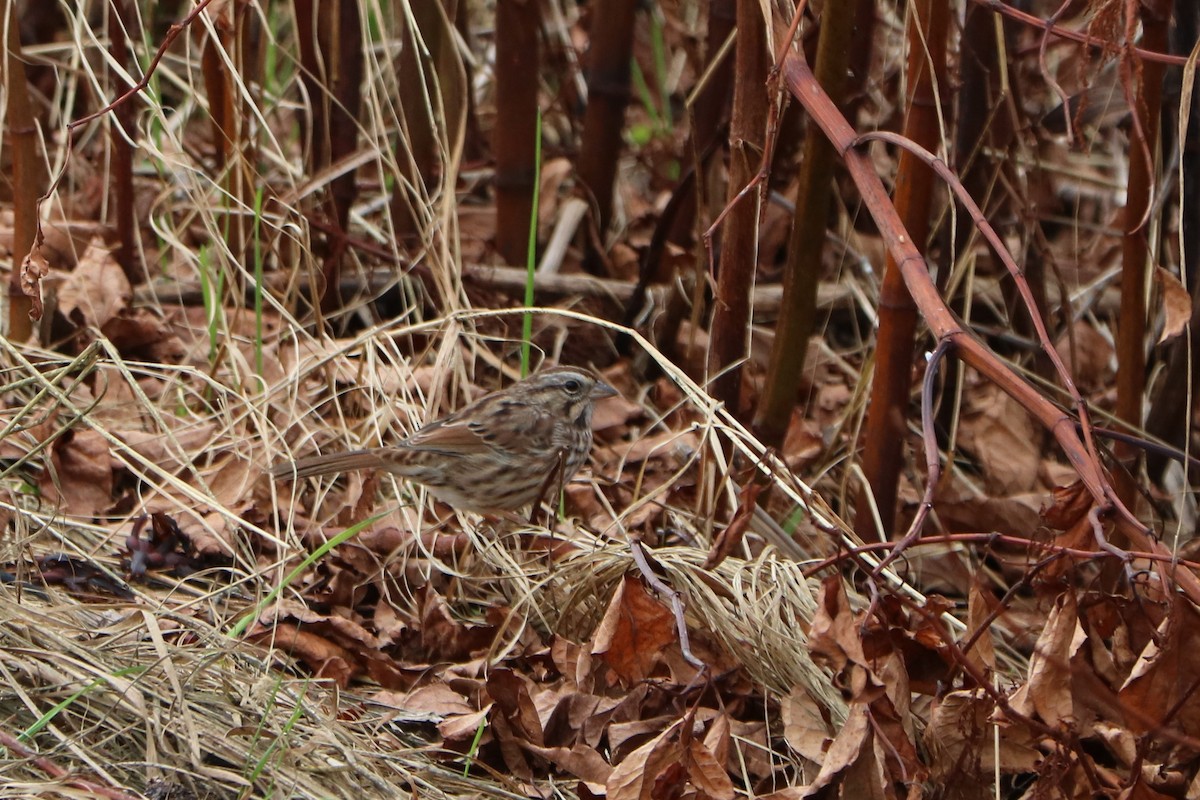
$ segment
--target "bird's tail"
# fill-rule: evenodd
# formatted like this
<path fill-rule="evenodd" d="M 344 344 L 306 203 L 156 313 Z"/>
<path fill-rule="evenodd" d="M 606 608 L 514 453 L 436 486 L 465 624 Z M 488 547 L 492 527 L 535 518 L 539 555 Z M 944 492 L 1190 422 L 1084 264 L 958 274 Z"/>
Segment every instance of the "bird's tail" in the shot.
<path fill-rule="evenodd" d="M 291 478 L 295 479 L 365 469 L 387 469 L 378 451 L 373 449 L 363 449 L 306 457 L 293 462 L 280 463 L 271 469 L 270 474 L 275 479 Z"/>

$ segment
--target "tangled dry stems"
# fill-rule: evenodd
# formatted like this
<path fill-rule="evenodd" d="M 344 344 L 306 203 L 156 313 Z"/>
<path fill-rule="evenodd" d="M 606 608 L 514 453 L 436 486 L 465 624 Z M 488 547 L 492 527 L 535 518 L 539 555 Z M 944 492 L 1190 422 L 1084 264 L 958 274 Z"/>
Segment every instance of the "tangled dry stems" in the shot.
<path fill-rule="evenodd" d="M 112 784 L 140 787 L 149 776 L 186 776 L 227 793 L 273 789 L 294 797 L 350 797 L 354 786 L 419 788 L 420 796 L 445 797 L 505 790 L 495 779 L 452 777 L 444 762 L 409 735 L 396 710 L 371 705 L 369 686 L 340 692 L 292 667 L 287 652 L 230 638 L 227 631 L 307 553 L 303 533 L 346 517 L 345 498 L 331 492 L 313 497 L 312 516 L 298 514 L 299 498 L 255 477 L 297 443 L 317 436 L 341 439 L 346 445 L 382 439 L 462 400 L 470 379 L 463 346 L 442 346 L 433 362 L 417 366 L 399 352 L 395 328 L 371 330 L 351 340 L 320 343 L 301 337 L 281 347 L 280 361 L 290 377 L 256 393 L 245 375 L 128 362 L 98 343 L 65 373 L 63 356 L 8 345 L 3 352 L 9 392 L 26 403 L 9 414 L 20 428 L 56 409 L 63 430 L 94 432 L 143 486 L 144 505 L 93 523 L 29 501 L 11 472 L 3 509 L 13 521 L 9 560 L 24 564 L 26 579 L 37 556 L 62 551 L 98 565 L 123 583 L 122 549 L 135 517 L 150 508 L 169 514 L 209 546 L 226 548 L 229 567 L 179 580 L 160 575 L 147 584 L 131 584 L 132 600 L 10 584 L 0 598 L 8 688 L 0 698 L 9 731 L 24 731 L 48 713 L 47 727 L 33 738 L 42 752 Z M 814 613 L 813 586 L 798 564 L 769 547 L 754 558 L 730 558 L 713 570 L 702 569 L 709 538 L 691 509 L 667 509 L 669 519 L 689 543 L 652 551 L 666 582 L 683 595 L 689 626 L 718 643 L 770 694 L 803 684 L 838 719 L 844 712 L 843 700 L 809 659 L 799 632 Z M 468 514 L 455 521 L 472 538 L 474 557 L 464 562 L 417 553 L 424 567 L 455 576 L 471 604 L 505 604 L 512 617 L 489 657 L 500 660 L 528 628 L 586 642 L 615 587 L 634 566 L 620 523 L 630 509 L 615 509 L 617 522 L 604 531 L 575 530 L 576 549 L 563 559 L 529 558 L 520 531 L 492 532 Z M 761 448 L 686 378 L 672 371 L 700 415 L 700 440 L 709 457 L 721 460 L 729 443 L 762 454 Z M 378 497 L 386 521 L 418 530 L 432 521 L 409 487 L 397 482 Z M 11 759 L 0 767 L 6 778 L 36 786 L 41 778 L 33 768 Z M 130 436 L 131 416 L 106 405 L 106 397 L 137 398 L 139 437 Z M 821 524 L 850 535 L 815 497 L 807 496 Z M 360 703 L 371 712 L 349 723 L 332 709 Z M 710 496 L 738 491 L 729 478 L 711 477 Z M 459 328 L 475 314 L 424 325 L 426 330 Z M 106 387 L 96 405 L 83 375 Z M 781 489 L 794 493 L 805 490 L 789 478 Z M 235 480 L 220 477 L 234 464 Z"/>

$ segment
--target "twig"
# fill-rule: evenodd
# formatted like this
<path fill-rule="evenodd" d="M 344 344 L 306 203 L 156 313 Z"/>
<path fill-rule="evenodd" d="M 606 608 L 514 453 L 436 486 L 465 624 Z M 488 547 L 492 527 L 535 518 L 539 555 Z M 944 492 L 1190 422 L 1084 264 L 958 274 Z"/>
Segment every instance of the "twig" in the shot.
<path fill-rule="evenodd" d="M 1036 28 L 1040 28 L 1059 37 L 1102 49 L 1109 53 L 1122 49 L 1117 43 L 1059 26 L 1036 16 L 1017 9 L 998 0 L 971 0 L 978 5 Z M 1186 57 L 1157 52 L 1136 47 L 1131 47 L 1130 52 L 1146 60 L 1155 61 L 1170 65 L 1183 66 L 1187 61 Z"/>
<path fill-rule="evenodd" d="M 635 283 L 575 273 L 563 274 L 535 272 L 534 277 L 535 292 L 542 296 L 561 297 L 575 296 L 605 299 L 620 304 L 628 301 L 636 291 Z M 134 291 L 134 304 L 151 305 L 175 303 L 186 305 L 197 305 L 203 302 L 203 290 L 200 281 L 160 282 L 137 287 Z M 527 277 L 526 269 L 506 266 L 464 265 L 462 269 L 463 280 L 466 284 L 512 292 L 523 291 Z M 344 297 L 359 293 L 378 294 L 396 283 L 398 274 L 392 267 L 367 271 L 364 275 L 342 277 L 341 285 Z M 752 301 L 755 314 L 766 315 L 777 313 L 782 302 L 782 287 L 779 283 L 754 286 Z M 266 288 L 277 294 L 298 283 L 302 290 L 311 291 L 312 279 L 274 271 L 265 277 Z M 824 309 L 851 300 L 852 294 L 843 286 L 821 285 L 817 304 Z M 245 290 L 249 299 L 252 295 L 254 288 L 251 284 Z M 420 267 L 414 267 L 414 272 L 421 272 Z"/>
<path fill-rule="evenodd" d="M 1106 553 L 1069 547 L 1051 542 L 1044 542 L 1018 536 L 989 532 L 973 532 L 927 536 L 921 537 L 913 546 L 924 546 L 940 544 L 1000 543 L 1017 547 L 1034 548 L 1048 552 L 1056 556 L 1068 556 L 1082 560 L 1094 560 L 1107 557 Z M 836 553 L 805 569 L 804 576 L 810 578 L 839 563 L 872 552 L 895 548 L 894 542 L 871 542 Z M 1167 553 L 1143 551 L 1129 551 L 1128 555 L 1136 560 L 1143 560 L 1174 565 L 1200 571 L 1200 562 L 1180 559 Z"/>
<path fill-rule="evenodd" d="M 872 572 L 872 578 L 878 578 L 886 567 L 902 554 L 904 550 L 920 537 L 925 521 L 932 509 L 934 497 L 941 476 L 939 452 L 934 424 L 933 405 L 934 383 L 939 365 L 950 350 L 949 340 L 941 340 L 926 363 L 922 394 L 922 434 L 925 450 L 927 474 L 926 485 L 920 505 L 907 532 L 895 545 L 891 551 Z"/>
<path fill-rule="evenodd" d="M 89 780 L 70 777 L 68 771 L 47 757 L 39 755 L 6 731 L 0 731 L 0 743 L 19 757 L 28 761 L 39 768 L 47 775 L 60 781 L 67 786 L 85 791 L 94 795 L 115 800 L 137 800 L 137 796 L 120 789 L 111 788 Z"/>
<path fill-rule="evenodd" d="M 34 244 L 29 254 L 24 255 L 21 270 L 22 290 L 34 300 L 34 310 L 30 312 L 33 319 L 40 319 L 42 310 L 38 288 L 42 272 L 32 259 L 32 254 L 40 249 L 44 242 L 41 207 L 57 190 L 67 172 L 74 149 L 77 131 L 83 126 L 107 114 L 128 101 L 146 88 L 166 52 L 180 34 L 214 1 L 202 0 L 179 22 L 171 25 L 140 80 L 117 98 L 98 110 L 68 124 L 66 128 L 68 134 L 61 167 L 43 195 L 38 199 L 37 225 Z"/>
<path fill-rule="evenodd" d="M 640 541 L 631 538 L 630 545 L 633 558 L 646 582 L 662 596 L 669 598 L 674 615 L 682 654 L 688 663 L 703 671 L 708 671 L 708 666 L 690 651 L 690 639 L 684 617 L 684 609 L 680 593 L 669 587 L 653 572 L 646 553 Z"/>

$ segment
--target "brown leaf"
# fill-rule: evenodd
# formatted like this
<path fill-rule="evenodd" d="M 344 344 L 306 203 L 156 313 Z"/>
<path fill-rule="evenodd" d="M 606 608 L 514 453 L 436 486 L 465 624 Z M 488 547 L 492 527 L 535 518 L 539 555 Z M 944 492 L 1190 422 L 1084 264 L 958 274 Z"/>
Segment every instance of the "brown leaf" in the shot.
<path fill-rule="evenodd" d="M 719 713 L 713 721 L 703 739 L 704 745 L 716 759 L 718 763 L 726 763 L 730 754 L 732 735 L 732 723 L 727 713 Z"/>
<path fill-rule="evenodd" d="M 1066 593 L 1059 597 L 1036 644 L 1031 658 L 1027 682 L 1018 689 L 1011 699 L 1011 707 L 1027 716 L 1037 716 L 1048 725 L 1054 726 L 1075 721 L 1075 706 L 1071 683 L 1071 656 L 1077 645 L 1075 632 L 1082 632 L 1073 595 Z"/>
<path fill-rule="evenodd" d="M 765 488 L 765 484 L 752 480 L 743 487 L 740 494 L 738 507 L 731 522 L 715 539 L 701 568 L 711 570 L 723 561 L 741 542 L 754 514 L 759 496 Z"/>
<path fill-rule="evenodd" d="M 490 671 L 486 683 L 488 694 L 493 700 L 498 711 L 507 717 L 512 729 L 513 734 L 530 743 L 540 746 L 544 745 L 543 731 L 538 713 L 530 695 L 528 678 L 509 669 L 500 668 Z"/>
<path fill-rule="evenodd" d="M 493 713 L 489 719 L 489 726 L 498 745 L 507 771 L 513 776 L 526 784 L 532 784 L 534 779 L 532 767 L 526 757 L 522 747 L 524 740 L 517 736 L 512 729 L 509 718 L 502 714 Z"/>
<path fill-rule="evenodd" d="M 570 747 L 544 747 L 529 743 L 522 743 L 526 750 L 545 759 L 585 783 L 593 794 L 603 795 L 606 785 L 614 770 L 594 748 L 581 744 Z"/>
<path fill-rule="evenodd" d="M 67 319 L 80 324 L 100 329 L 129 306 L 132 295 L 132 289 L 124 272 L 102 240 L 97 237 L 92 239 L 76 267 L 69 275 L 58 293 L 59 310 Z"/>
<path fill-rule="evenodd" d="M 677 716 L 664 714 L 657 716 L 631 719 L 627 721 L 613 721 L 607 728 L 607 736 L 614 760 L 619 760 L 643 745 L 647 739 L 658 736 L 677 721 Z M 637 713 L 640 709 L 636 705 L 626 704 L 625 708 L 630 712 Z"/>
<path fill-rule="evenodd" d="M 495 636 L 495 628 L 489 625 L 467 625 L 455 619 L 443 598 L 435 592 L 426 588 L 421 594 L 422 601 L 420 627 L 422 648 L 427 657 L 433 660 L 461 661 L 491 646 Z"/>
<path fill-rule="evenodd" d="M 784 461 L 793 471 L 800 472 L 805 468 L 825 450 L 825 443 L 819 426 L 816 422 L 805 417 L 798 408 L 790 419 L 784 442 L 780 449 L 780 454 Z"/>
<path fill-rule="evenodd" d="M 281 623 L 268 630 L 262 630 L 247 637 L 254 641 L 270 644 L 274 650 L 300 660 L 319 677 L 332 679 L 341 687 L 347 686 L 352 678 L 362 672 L 356 667 L 357 661 L 349 651 L 320 635 L 290 623 Z"/>
<path fill-rule="evenodd" d="M 35 244 L 29 254 L 25 255 L 22 261 L 20 276 L 21 291 L 32 300 L 32 307 L 30 311 L 30 318 L 35 321 L 42 319 L 44 309 L 40 281 L 50 272 L 50 267 L 40 245 Z"/>
<path fill-rule="evenodd" d="M 976 389 L 962 423 L 962 441 L 978 461 L 988 482 L 988 493 L 994 495 L 1011 495 L 1029 490 L 1036 484 L 1041 451 L 1042 431 L 1033 422 L 1025 409 L 996 386 L 989 384 Z"/>
<path fill-rule="evenodd" d="M 850 664 L 867 664 L 863 650 L 858 621 L 850 609 L 845 593 L 845 588 L 839 575 L 823 579 L 818 600 L 818 609 L 812 621 L 809 636 L 809 647 L 814 657 L 822 659 L 836 672 L 840 673 Z"/>
<path fill-rule="evenodd" d="M 464 696 L 444 683 L 439 681 L 418 688 L 408 693 L 400 693 L 384 690 L 375 693 L 372 697 L 373 702 L 411 712 L 425 712 L 445 717 L 474 713 L 475 709 Z"/>
<path fill-rule="evenodd" d="M 107 441 L 96 431 L 70 429 L 55 440 L 51 448 L 51 470 L 44 471 L 39 480 L 39 490 L 50 503 L 59 503 L 69 515 L 91 519 L 112 505 L 113 477 L 112 462 Z"/>
<path fill-rule="evenodd" d="M 1093 498 L 1081 481 L 1077 481 L 1068 486 L 1055 486 L 1052 493 L 1053 500 L 1050 506 L 1042 510 L 1041 517 L 1047 528 L 1066 531 L 1085 518 L 1094 503 Z"/>
<path fill-rule="evenodd" d="M 1126 710 L 1126 723 L 1133 732 L 1143 733 L 1168 726 L 1192 737 L 1200 737 L 1200 692 L 1196 691 L 1200 677 L 1200 613 L 1186 600 L 1176 596 L 1167 618 L 1160 627 L 1158 641 L 1151 640 L 1147 643 L 1119 695 L 1122 705 Z"/>
<path fill-rule="evenodd" d="M 996 667 L 994 645 L 988 619 L 992 609 L 988 598 L 983 591 L 981 580 L 977 573 L 969 591 L 967 627 L 968 636 L 974 636 L 974 645 L 966 654 L 967 659 L 981 672 L 986 675 L 994 674 Z"/>
<path fill-rule="evenodd" d="M 735 795 L 735 789 L 729 775 L 713 753 L 708 750 L 701 741 L 693 739 L 689 745 L 686 766 L 686 774 L 689 781 L 708 797 L 714 800 L 732 800 Z"/>
<path fill-rule="evenodd" d="M 481 745 L 490 741 L 492 737 L 486 721 L 492 710 L 492 705 L 488 704 L 482 710 L 458 715 L 451 715 L 438 724 L 438 730 L 448 745 L 456 744 L 465 748 L 473 742 L 482 727 L 483 733 L 479 741 Z"/>
<path fill-rule="evenodd" d="M 967 691 L 953 691 L 939 699 L 935 705 L 929 724 L 924 733 L 924 739 L 930 754 L 930 765 L 934 778 L 940 781 L 952 776 L 957 780 L 969 780 L 975 776 L 989 781 L 997 765 L 1003 773 L 1033 772 L 1042 757 L 1035 747 L 1036 741 L 1023 727 L 999 725 L 999 751 L 993 745 L 997 724 L 990 719 L 996 705 L 982 688 Z M 960 792 L 957 796 L 971 796 Z"/>
<path fill-rule="evenodd" d="M 142 308 L 124 308 L 101 325 L 101 331 L 113 344 L 116 349 L 127 357 L 162 363 L 181 363 L 186 355 L 186 347 L 167 322 L 148 309 Z"/>
<path fill-rule="evenodd" d="M 1077 386 L 1084 392 L 1093 392 L 1102 390 L 1111 384 L 1115 362 L 1115 349 L 1111 340 L 1088 321 L 1079 320 L 1070 328 L 1070 336 L 1064 333 L 1055 344 L 1055 350 L 1063 361 Z"/>
<path fill-rule="evenodd" d="M 1161 344 L 1180 335 L 1192 319 L 1192 302 L 1190 294 L 1175 275 L 1161 267 L 1156 267 L 1155 276 L 1162 302 L 1164 317 L 1163 331 L 1157 343 Z"/>
<path fill-rule="evenodd" d="M 661 651 L 676 642 L 674 618 L 670 612 L 647 592 L 639 578 L 630 575 L 625 578 L 612 600 L 594 636 L 591 650 L 592 654 L 607 663 L 626 685 L 634 684 L 649 677 L 660 658 Z"/>
<path fill-rule="evenodd" d="M 677 765 L 684 751 L 678 735 L 683 724 L 691 724 L 690 718 L 685 718 L 677 722 L 651 741 L 638 748 L 615 767 L 608 779 L 606 787 L 608 800 L 650 800 L 656 781 L 673 765 Z"/>
<path fill-rule="evenodd" d="M 831 744 L 821 764 L 821 768 L 815 780 L 802 791 L 800 798 L 806 798 L 815 796 L 858 760 L 871 734 L 867 706 L 860 703 L 853 703 L 850 708 L 847 720 Z"/>
<path fill-rule="evenodd" d="M 781 699 L 781 712 L 784 739 L 792 749 L 816 764 L 820 764 L 824 760 L 827 747 L 831 741 L 832 733 L 819 705 L 802 686 L 795 686 L 787 696 Z"/>

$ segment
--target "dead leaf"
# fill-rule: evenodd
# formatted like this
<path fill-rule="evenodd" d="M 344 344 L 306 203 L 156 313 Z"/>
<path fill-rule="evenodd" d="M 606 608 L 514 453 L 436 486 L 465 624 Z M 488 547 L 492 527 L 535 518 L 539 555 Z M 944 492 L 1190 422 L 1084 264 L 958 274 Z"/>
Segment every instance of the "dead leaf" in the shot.
<path fill-rule="evenodd" d="M 989 623 L 991 604 L 983 589 L 981 579 L 977 574 L 972 582 L 969 593 L 968 604 L 967 632 L 969 637 L 974 637 L 974 644 L 966 653 L 967 660 L 975 666 L 984 675 L 995 674 L 996 664 L 993 639 Z"/>
<path fill-rule="evenodd" d="M 963 446 L 970 450 L 979 463 L 987 480 L 987 493 L 994 496 L 1004 496 L 1026 492 L 1036 485 L 1041 452 L 1042 429 L 1034 425 L 1027 411 L 1018 403 L 993 384 L 987 384 L 978 388 L 970 398 L 970 407 L 964 414 L 962 429 Z"/>
<path fill-rule="evenodd" d="M 689 714 L 631 753 L 614 768 L 607 782 L 608 800 L 648 800 L 662 796 L 688 796 L 683 791 L 685 783 L 695 788 L 703 799 L 705 795 L 716 800 L 732 800 L 734 793 L 733 784 L 724 768 L 700 741 L 691 737 L 695 719 Z M 671 795 L 661 794 L 665 787 L 671 787 Z"/>
<path fill-rule="evenodd" d="M 522 745 L 528 751 L 545 759 L 571 775 L 584 782 L 592 793 L 599 796 L 603 795 L 613 770 L 600 753 L 593 748 L 582 744 L 571 747 L 544 747 L 523 741 Z"/>
<path fill-rule="evenodd" d="M 684 717 L 658 736 L 640 747 L 619 763 L 613 770 L 606 784 L 608 800 L 650 800 L 657 783 L 670 768 L 679 764 L 684 752 L 679 735 L 683 724 L 691 724 L 691 718 Z"/>
<path fill-rule="evenodd" d="M 1055 349 L 1067 368 L 1077 386 L 1085 393 L 1100 391 L 1111 385 L 1116 364 L 1115 351 L 1112 340 L 1088 321 L 1080 320 L 1072 325 L 1069 336 L 1065 332 L 1055 344 Z"/>
<path fill-rule="evenodd" d="M 487 719 L 493 707 L 489 703 L 484 708 L 474 712 L 458 715 L 451 715 L 438 724 L 438 730 L 447 744 L 458 744 L 464 747 L 471 744 L 482 729 L 483 733 L 479 743 L 483 744 L 491 740 L 491 736 L 487 724 Z"/>
<path fill-rule="evenodd" d="M 73 516 L 91 519 L 112 505 L 113 481 L 112 461 L 107 440 L 96 431 L 68 429 L 51 446 L 51 469 L 42 472 L 38 488 L 49 502 L 61 505 L 64 511 Z"/>
<path fill-rule="evenodd" d="M 493 700 L 498 711 L 507 717 L 513 733 L 526 742 L 539 746 L 544 745 L 543 731 L 537 710 L 530 696 L 529 679 L 509 669 L 501 668 L 489 672 L 486 684 L 488 694 Z"/>
<path fill-rule="evenodd" d="M 1052 493 L 1052 504 L 1041 511 L 1040 515 L 1044 524 L 1049 528 L 1062 531 L 1068 530 L 1085 519 L 1094 502 L 1093 497 L 1080 480 L 1066 486 L 1054 486 Z"/>
<path fill-rule="evenodd" d="M 1022 726 L 1008 726 L 991 719 L 996 704 L 981 687 L 972 690 L 950 692 L 936 702 L 924 738 L 930 753 L 930 764 L 934 779 L 943 781 L 950 777 L 966 781 L 978 776 L 983 790 L 983 781 L 990 781 L 996 767 L 1008 774 L 1034 771 L 1043 757 L 1036 748 L 1036 739 Z M 999 748 L 994 747 L 998 727 Z M 971 796 L 968 792 L 956 796 Z"/>
<path fill-rule="evenodd" d="M 820 706 L 802 686 L 795 686 L 787 696 L 781 699 L 781 714 L 784 739 L 792 749 L 816 764 L 822 763 L 832 736 L 832 732 Z"/>
<path fill-rule="evenodd" d="M 1164 322 L 1163 330 L 1156 344 L 1162 344 L 1180 335 L 1192 319 L 1192 302 L 1190 294 L 1175 275 L 1162 267 L 1155 267 L 1155 276 L 1163 306 Z"/>
<path fill-rule="evenodd" d="M 442 596 L 426 587 L 421 593 L 420 643 L 424 654 L 432 660 L 461 661 L 490 647 L 495 637 L 495 626 L 466 624 L 455 619 Z"/>
<path fill-rule="evenodd" d="M 865 664 L 867 660 L 864 654 L 858 621 L 850 609 L 843 582 L 839 575 L 823 579 L 818 599 L 818 610 L 812 621 L 809 633 L 809 647 L 814 657 L 825 662 L 837 673 L 842 673 L 850 664 Z"/>
<path fill-rule="evenodd" d="M 1146 644 L 1119 695 L 1122 707 L 1126 709 L 1126 725 L 1137 734 L 1156 730 L 1166 725 L 1190 737 L 1200 736 L 1200 693 L 1196 692 L 1200 671 L 1200 615 L 1186 599 L 1176 597 L 1167 616 L 1159 627 L 1158 641 L 1151 640 Z"/>
<path fill-rule="evenodd" d="M 98 236 L 91 241 L 75 269 L 71 272 L 58 292 L 59 311 L 68 319 L 78 324 L 100 329 L 129 306 L 132 295 L 131 286 L 123 270 L 116 261 L 111 251 Z"/>
<path fill-rule="evenodd" d="M 859 759 L 861 753 L 871 734 L 870 724 L 866 705 L 861 703 L 853 703 L 850 708 L 848 718 L 834 739 L 821 763 L 821 768 L 815 780 L 801 792 L 800 798 L 814 797 Z"/>
<path fill-rule="evenodd" d="M 742 541 L 757 506 L 758 497 L 767 486 L 755 480 L 751 480 L 741 489 L 738 507 L 731 522 L 715 539 L 703 563 L 703 568 L 710 570 L 725 560 Z"/>
<path fill-rule="evenodd" d="M 732 800 L 735 796 L 735 788 L 728 774 L 722 765 L 700 740 L 692 739 L 687 751 L 686 774 L 689 781 L 706 796 L 715 800 Z"/>
<path fill-rule="evenodd" d="M 274 651 L 302 662 L 319 677 L 331 679 L 343 688 L 349 684 L 350 680 L 362 671 L 356 667 L 357 659 L 345 648 L 339 646 L 323 636 L 290 623 L 281 623 L 268 630 L 263 630 L 247 635 L 250 640 L 270 645 Z"/>
<path fill-rule="evenodd" d="M 1059 597 L 1035 646 L 1030 662 L 1028 679 L 1014 694 L 1010 702 L 1013 709 L 1027 716 L 1036 716 L 1052 727 L 1073 722 L 1076 718 L 1071 678 L 1071 655 L 1082 645 L 1083 628 L 1079 625 L 1077 609 L 1073 594 L 1065 593 Z"/>
<path fill-rule="evenodd" d="M 50 272 L 50 267 L 40 245 L 36 243 L 30 252 L 23 257 L 20 275 L 20 282 L 22 293 L 31 298 L 32 306 L 30 313 L 30 318 L 35 321 L 39 320 L 43 317 L 44 307 L 40 284 L 41 280 Z"/>
<path fill-rule="evenodd" d="M 607 663 L 613 671 L 627 686 L 638 683 L 651 675 L 655 666 L 661 662 L 661 652 L 676 642 L 674 617 L 667 609 L 647 592 L 639 578 L 630 575 L 626 577 L 614 595 L 594 636 L 591 651 L 593 655 Z"/>
<path fill-rule="evenodd" d="M 380 703 L 402 709 L 407 712 L 426 712 L 447 717 L 452 715 L 471 714 L 475 709 L 464 696 L 444 683 L 439 681 L 418 688 L 405 694 L 401 694 L 381 690 L 374 695 L 373 700 Z"/>
<path fill-rule="evenodd" d="M 120 353 L 128 358 L 168 364 L 181 363 L 186 355 L 186 347 L 168 323 L 151 310 L 143 308 L 124 308 L 101 325 L 100 330 Z"/>

